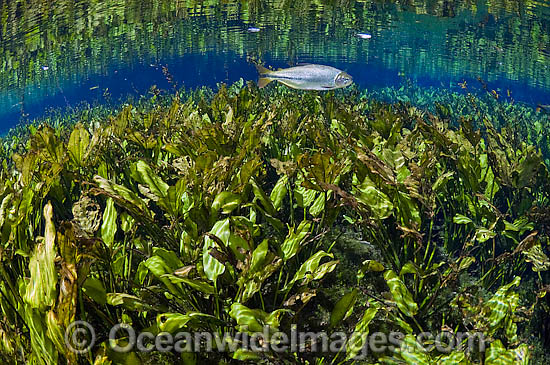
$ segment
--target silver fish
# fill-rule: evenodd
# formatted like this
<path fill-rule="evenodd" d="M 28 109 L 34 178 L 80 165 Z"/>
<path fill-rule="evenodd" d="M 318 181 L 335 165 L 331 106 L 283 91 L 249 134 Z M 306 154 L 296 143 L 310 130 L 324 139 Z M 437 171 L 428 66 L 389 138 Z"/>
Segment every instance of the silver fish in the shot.
<path fill-rule="evenodd" d="M 343 71 L 330 66 L 313 64 L 307 64 L 274 71 L 270 70 L 260 65 L 256 65 L 260 76 L 258 83 L 259 88 L 263 88 L 272 81 L 277 81 L 291 88 L 303 90 L 330 90 L 347 87 L 353 83 L 352 76 Z"/>

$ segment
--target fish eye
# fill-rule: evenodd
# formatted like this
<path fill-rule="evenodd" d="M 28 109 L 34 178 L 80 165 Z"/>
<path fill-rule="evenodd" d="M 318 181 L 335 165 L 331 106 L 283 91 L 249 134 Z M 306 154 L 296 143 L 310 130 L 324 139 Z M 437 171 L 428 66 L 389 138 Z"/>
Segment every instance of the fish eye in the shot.
<path fill-rule="evenodd" d="M 338 75 L 336 82 L 339 83 L 343 84 L 347 84 L 351 82 L 352 81 L 351 76 L 348 75 L 343 73 L 343 74 Z"/>

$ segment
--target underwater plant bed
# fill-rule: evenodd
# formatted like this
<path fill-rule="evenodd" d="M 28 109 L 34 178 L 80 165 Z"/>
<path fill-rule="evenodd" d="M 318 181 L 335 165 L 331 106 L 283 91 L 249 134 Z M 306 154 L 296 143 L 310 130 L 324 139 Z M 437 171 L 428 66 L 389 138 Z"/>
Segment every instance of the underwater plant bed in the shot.
<path fill-rule="evenodd" d="M 495 125 L 474 112 L 451 116 L 442 102 L 435 113 L 402 102 L 391 104 L 349 92 L 307 93 L 274 86 L 265 91 L 241 82 L 214 92 L 205 89 L 173 96 L 169 101 L 144 107 L 125 105 L 120 112 L 97 121 L 28 127 L 25 138 L 4 140 L 0 190 L 0 311 L 0 362 L 5 363 L 135 364 L 140 363 L 218 364 L 243 362 L 271 364 L 523 364 L 548 362 L 550 262 L 547 256 L 550 230 L 550 182 L 541 147 L 547 140 L 533 140 L 537 147 L 521 142 L 521 124 Z M 164 351 L 143 351 L 132 345 L 127 328 L 138 334 L 147 332 L 155 338 L 183 333 L 209 333 L 232 338 L 224 348 L 210 351 L 189 339 Z M 338 347 L 321 348 L 311 337 L 281 350 L 272 337 L 255 350 L 240 340 L 237 333 L 252 335 L 264 331 L 291 335 L 293 331 L 345 336 Z M 418 333 L 478 333 L 485 347 L 470 346 L 467 338 L 451 346 L 434 346 L 433 338 L 421 344 Z M 93 327 L 93 343 L 72 342 L 75 320 Z M 370 347 L 373 334 L 402 334 L 393 345 L 376 352 Z M 110 340 L 113 326 L 126 329 Z"/>

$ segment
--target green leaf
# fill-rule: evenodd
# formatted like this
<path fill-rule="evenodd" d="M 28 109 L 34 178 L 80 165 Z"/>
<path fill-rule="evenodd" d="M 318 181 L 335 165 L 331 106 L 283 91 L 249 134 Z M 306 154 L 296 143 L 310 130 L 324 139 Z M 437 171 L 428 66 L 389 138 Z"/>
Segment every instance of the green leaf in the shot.
<path fill-rule="evenodd" d="M 470 363 L 466 358 L 466 356 L 464 352 L 456 351 L 446 356 L 438 357 L 437 361 L 437 365 L 469 365 Z"/>
<path fill-rule="evenodd" d="M 350 360 L 357 356 L 366 343 L 369 330 L 368 326 L 375 316 L 378 311 L 379 307 L 376 303 L 369 302 L 369 307 L 364 313 L 360 321 L 356 325 L 354 331 L 352 335 L 346 344 L 346 356 L 345 361 Z"/>
<path fill-rule="evenodd" d="M 404 360 L 405 364 L 412 365 L 431 365 L 432 363 L 425 349 L 418 343 L 413 335 L 406 335 L 404 339 L 401 344 L 400 348 L 396 350 L 400 357 Z"/>
<path fill-rule="evenodd" d="M 271 216 L 275 216 L 276 212 L 274 207 L 271 201 L 262 189 L 253 178 L 250 181 L 255 196 L 261 203 L 266 212 Z"/>
<path fill-rule="evenodd" d="M 510 327 L 510 330 L 507 329 L 507 334 L 510 340 L 514 342 L 517 336 L 515 332 L 515 325 L 511 319 L 519 304 L 519 294 L 512 289 L 520 285 L 520 277 L 517 276 L 512 282 L 499 288 L 492 298 L 485 303 L 484 310 L 488 314 L 487 319 L 490 336 L 502 327 Z"/>
<path fill-rule="evenodd" d="M 261 243 L 253 252 L 249 270 L 253 274 L 260 271 L 265 260 L 268 250 L 268 240 L 266 239 L 261 242 Z"/>
<path fill-rule="evenodd" d="M 212 211 L 217 212 L 220 208 L 224 214 L 229 214 L 240 205 L 241 201 L 241 197 L 237 194 L 231 192 L 225 191 L 218 194 L 215 199 L 212 205 Z"/>
<path fill-rule="evenodd" d="M 384 266 L 380 263 L 374 260 L 366 260 L 362 262 L 362 265 L 359 271 L 358 269 L 357 276 L 358 280 L 360 280 L 364 277 L 366 272 L 380 272 L 385 270 Z"/>
<path fill-rule="evenodd" d="M 334 308 L 331 313 L 330 320 L 330 327 L 332 328 L 351 315 L 355 303 L 357 299 L 358 292 L 356 288 L 344 295 L 336 304 Z"/>
<path fill-rule="evenodd" d="M 146 260 L 143 264 L 156 278 L 158 278 L 173 295 L 179 295 L 180 291 L 176 285 L 172 283 L 169 279 L 164 276 L 167 274 L 171 274 L 174 270 L 159 256 L 155 255 Z M 141 262 L 138 268 L 138 273 L 141 266 Z M 140 274 L 143 275 L 143 273 Z"/>
<path fill-rule="evenodd" d="M 529 361 L 529 352 L 528 345 L 524 344 L 520 345 L 517 349 L 508 350 L 505 348 L 500 340 L 496 340 L 490 344 L 492 345 L 486 350 L 485 357 L 485 365 L 528 365 Z"/>
<path fill-rule="evenodd" d="M 265 322 L 264 322 L 268 315 L 267 313 L 258 309 L 254 310 L 247 307 L 239 303 L 233 303 L 230 310 L 229 314 L 232 318 L 236 320 L 238 327 L 239 331 L 242 331 L 252 333 L 262 332 Z"/>
<path fill-rule="evenodd" d="M 388 270 L 384 273 L 384 277 L 388 285 L 393 298 L 401 312 L 410 317 L 411 317 L 417 314 L 418 308 L 417 304 L 414 301 L 411 294 L 404 284 L 395 273 L 393 270 Z"/>
<path fill-rule="evenodd" d="M 94 175 L 94 180 L 99 186 L 102 189 L 111 196 L 119 200 L 118 203 L 121 204 L 130 209 L 137 209 L 142 213 L 146 213 L 150 218 L 152 215 L 144 201 L 140 198 L 131 190 L 121 185 L 112 182 L 98 175 Z"/>
<path fill-rule="evenodd" d="M 322 258 L 327 257 L 333 258 L 333 254 L 326 253 L 326 251 L 319 251 L 302 264 L 291 281 L 287 284 L 283 290 L 289 290 L 295 282 L 303 280 L 302 285 L 306 285 L 312 280 L 316 277 L 316 274 L 320 268 L 319 264 Z"/>
<path fill-rule="evenodd" d="M 127 309 L 134 311 L 145 311 L 151 308 L 147 303 L 142 301 L 139 297 L 132 295 L 124 293 L 109 293 L 106 295 L 107 303 L 114 306 L 122 306 Z"/>
<path fill-rule="evenodd" d="M 304 220 L 300 224 L 296 230 L 296 231 L 291 230 L 285 240 L 281 245 L 281 249 L 283 256 L 283 260 L 287 261 L 296 255 L 300 248 L 302 242 L 309 233 L 312 223 Z"/>
<path fill-rule="evenodd" d="M 312 204 L 309 209 L 309 212 L 312 216 L 317 217 L 324 211 L 325 205 L 325 195 L 324 193 L 320 193 Z"/>
<path fill-rule="evenodd" d="M 139 160 L 133 167 L 133 177 L 139 182 L 146 185 L 157 198 L 157 200 L 167 196 L 168 191 L 169 187 L 163 180 L 152 171 L 151 167 L 144 162 L 145 161 Z"/>
<path fill-rule="evenodd" d="M 287 175 L 282 175 L 277 182 L 270 195 L 270 198 L 273 204 L 274 210 L 279 211 L 282 205 L 283 200 L 287 193 L 287 189 L 288 177 Z"/>
<path fill-rule="evenodd" d="M 57 273 L 55 267 L 56 250 L 55 241 L 56 233 L 54 224 L 52 219 L 53 215 L 52 205 L 49 201 L 44 207 L 43 211 L 45 222 L 45 228 L 44 239 L 35 246 L 34 252 L 29 262 L 30 280 L 25 293 L 24 299 L 32 308 L 43 309 L 54 304 L 57 293 L 56 286 L 58 279 Z"/>
<path fill-rule="evenodd" d="M 540 242 L 538 242 L 528 250 L 521 252 L 526 255 L 525 261 L 532 263 L 532 267 L 533 271 L 537 272 L 546 271 L 550 269 L 550 261 L 547 255 L 543 252 L 542 247 Z"/>
<path fill-rule="evenodd" d="M 456 224 L 469 224 L 474 222 L 469 218 L 465 216 L 460 214 L 456 214 L 453 218 L 453 222 Z"/>
<path fill-rule="evenodd" d="M 101 226 L 101 235 L 102 239 L 108 247 L 112 247 L 112 246 L 117 229 L 117 225 L 116 221 L 117 217 L 117 212 L 115 207 L 113 199 L 107 198 L 106 208 L 103 214 L 103 222 Z"/>
<path fill-rule="evenodd" d="M 261 359 L 260 355 L 252 351 L 243 349 L 238 349 L 233 353 L 232 358 L 239 361 L 256 361 Z"/>
<path fill-rule="evenodd" d="M 217 247 L 217 243 L 208 236 L 205 236 L 203 250 L 203 265 L 204 271 L 208 279 L 212 281 L 216 281 L 217 277 L 221 275 L 225 272 L 225 265 L 220 262 L 210 254 L 210 250 Z M 229 242 L 230 232 L 230 221 L 228 217 L 226 219 L 216 222 L 210 232 L 212 234 L 218 238 L 227 246 Z"/>
<path fill-rule="evenodd" d="M 86 158 L 86 154 L 90 141 L 90 137 L 88 131 L 79 123 L 75 125 L 75 126 L 70 136 L 68 145 L 67 147 L 70 157 L 76 165 L 82 165 Z"/>
<path fill-rule="evenodd" d="M 355 190 L 354 194 L 357 200 L 363 204 L 369 207 L 375 218 L 381 220 L 388 218 L 392 213 L 394 207 L 388 196 L 376 188 L 372 182 L 368 177 L 360 184 L 357 184 L 357 180 L 355 176 L 354 177 Z"/>
<path fill-rule="evenodd" d="M 93 300 L 100 305 L 105 305 L 107 301 L 106 296 L 106 291 L 102 281 L 92 277 L 88 277 L 84 283 L 82 288 L 85 294 Z"/>
<path fill-rule="evenodd" d="M 215 288 L 207 282 L 201 280 L 195 279 L 184 278 L 169 274 L 165 274 L 161 276 L 168 279 L 173 283 L 182 283 L 187 285 L 191 288 L 197 291 L 201 292 L 205 294 L 210 295 L 215 293 Z"/>
<path fill-rule="evenodd" d="M 215 317 L 211 315 L 198 312 L 189 312 L 185 314 L 177 313 L 162 313 L 157 316 L 157 324 L 160 330 L 160 331 L 174 334 L 180 331 L 189 327 L 194 327 L 199 324 L 213 322 L 219 322 Z"/>
<path fill-rule="evenodd" d="M 474 239 L 481 243 L 485 242 L 490 239 L 496 236 L 496 233 L 493 231 L 482 227 L 477 229 L 475 235 Z"/>

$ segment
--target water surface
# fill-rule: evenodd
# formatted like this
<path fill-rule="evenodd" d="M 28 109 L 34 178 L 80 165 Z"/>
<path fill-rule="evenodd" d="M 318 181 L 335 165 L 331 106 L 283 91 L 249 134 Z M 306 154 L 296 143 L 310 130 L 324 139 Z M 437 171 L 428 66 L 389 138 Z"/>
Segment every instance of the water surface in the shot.
<path fill-rule="evenodd" d="M 256 69 L 246 60 L 251 57 L 277 67 L 309 62 L 333 65 L 350 72 L 359 88 L 371 89 L 400 85 L 410 79 L 421 87 L 432 86 L 460 90 L 459 82 L 467 81 L 467 85 L 478 86 L 477 76 L 486 81 L 491 88 L 530 104 L 550 104 L 550 5 L 542 1 L 354 1 L 350 0 L 284 1 L 263 0 L 249 1 L 178 1 L 170 0 L 38 1 L 0 0 L 0 131 L 4 132 L 21 120 L 40 117 L 53 108 L 74 108 L 83 102 L 96 103 L 149 93 L 152 87 L 168 91 L 181 87 L 215 86 L 221 82 L 231 83 L 239 79 L 256 80 Z M 358 38 L 357 33 L 371 34 L 371 39 Z M 252 28 L 259 28 L 258 32 L 248 31 Z"/>

